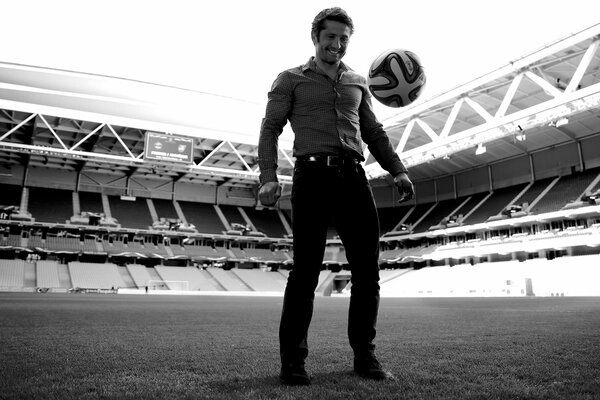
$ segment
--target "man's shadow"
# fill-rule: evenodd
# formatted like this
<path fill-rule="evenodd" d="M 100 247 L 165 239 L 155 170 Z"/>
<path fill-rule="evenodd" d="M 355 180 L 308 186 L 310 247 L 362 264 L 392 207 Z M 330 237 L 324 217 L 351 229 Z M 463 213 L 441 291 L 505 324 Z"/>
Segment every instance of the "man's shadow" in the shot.
<path fill-rule="evenodd" d="M 303 386 L 286 385 L 280 382 L 278 375 L 268 375 L 257 377 L 241 378 L 232 378 L 220 380 L 207 381 L 203 382 L 203 386 L 207 387 L 212 394 L 219 394 L 223 397 L 215 397 L 231 400 L 237 398 L 238 394 L 242 398 L 247 398 L 248 394 L 252 393 L 256 395 L 260 394 L 258 398 L 277 398 L 278 393 L 298 394 L 307 393 L 317 387 L 320 392 L 320 397 L 328 397 L 326 393 L 330 392 L 333 397 L 337 396 L 341 387 L 353 388 L 358 384 L 362 384 L 366 386 L 373 385 L 374 388 L 381 388 L 381 382 L 377 382 L 359 377 L 352 369 L 347 369 L 338 371 L 309 373 L 311 380 L 311 385 Z M 389 383 L 395 382 L 391 380 Z"/>

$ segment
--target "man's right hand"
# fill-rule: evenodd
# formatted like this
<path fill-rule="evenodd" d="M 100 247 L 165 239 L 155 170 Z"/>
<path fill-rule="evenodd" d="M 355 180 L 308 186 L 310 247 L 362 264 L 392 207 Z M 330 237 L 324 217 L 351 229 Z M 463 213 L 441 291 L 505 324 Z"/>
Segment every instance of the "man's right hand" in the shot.
<path fill-rule="evenodd" d="M 281 187 L 278 182 L 273 181 L 271 182 L 267 182 L 263 184 L 260 188 L 259 193 L 259 199 L 261 203 L 265 206 L 269 207 L 274 206 L 277 202 L 281 195 Z"/>

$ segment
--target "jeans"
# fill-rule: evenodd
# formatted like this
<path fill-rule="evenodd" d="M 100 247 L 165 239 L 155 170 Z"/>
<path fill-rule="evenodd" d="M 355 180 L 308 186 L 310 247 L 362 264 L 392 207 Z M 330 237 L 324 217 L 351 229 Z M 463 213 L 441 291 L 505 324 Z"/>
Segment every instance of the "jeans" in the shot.
<path fill-rule="evenodd" d="M 339 167 L 329 167 L 297 162 L 294 171 L 291 200 L 292 206 L 294 265 L 290 273 L 285 291 L 279 332 L 281 359 L 283 364 L 303 363 L 308 354 L 307 335 L 313 312 L 314 297 L 323 260 L 329 220 L 333 223 L 345 248 L 352 275 L 348 323 L 348 339 L 356 357 L 367 357 L 373 354 L 375 347 L 374 342 L 379 302 L 379 223 L 376 207 L 370 185 L 360 164 L 350 164 Z"/>

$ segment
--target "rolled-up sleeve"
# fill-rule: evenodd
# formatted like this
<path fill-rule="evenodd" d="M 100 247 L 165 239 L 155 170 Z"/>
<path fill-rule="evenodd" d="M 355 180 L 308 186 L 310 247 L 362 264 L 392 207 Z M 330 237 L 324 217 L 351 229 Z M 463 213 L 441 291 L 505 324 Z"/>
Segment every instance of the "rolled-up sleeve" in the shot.
<path fill-rule="evenodd" d="M 292 84 L 287 77 L 287 72 L 282 72 L 275 80 L 269 93 L 268 98 L 265 115 L 261 124 L 258 148 L 258 162 L 260 169 L 260 181 L 261 185 L 267 182 L 273 181 L 277 181 L 278 153 L 278 140 L 287 122 L 292 108 L 293 92 Z"/>

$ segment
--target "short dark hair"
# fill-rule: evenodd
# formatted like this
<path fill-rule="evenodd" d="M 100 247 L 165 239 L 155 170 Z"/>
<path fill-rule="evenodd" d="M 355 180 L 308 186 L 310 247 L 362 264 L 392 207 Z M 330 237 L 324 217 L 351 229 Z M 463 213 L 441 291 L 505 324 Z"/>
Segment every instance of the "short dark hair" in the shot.
<path fill-rule="evenodd" d="M 320 33 L 325 27 L 325 21 L 328 20 L 336 21 L 344 24 L 348 26 L 350 30 L 350 34 L 354 34 L 354 26 L 352 20 L 346 12 L 346 11 L 339 7 L 334 7 L 332 8 L 328 8 L 323 10 L 317 14 L 312 23 L 311 37 L 312 35 L 318 39 Z"/>

